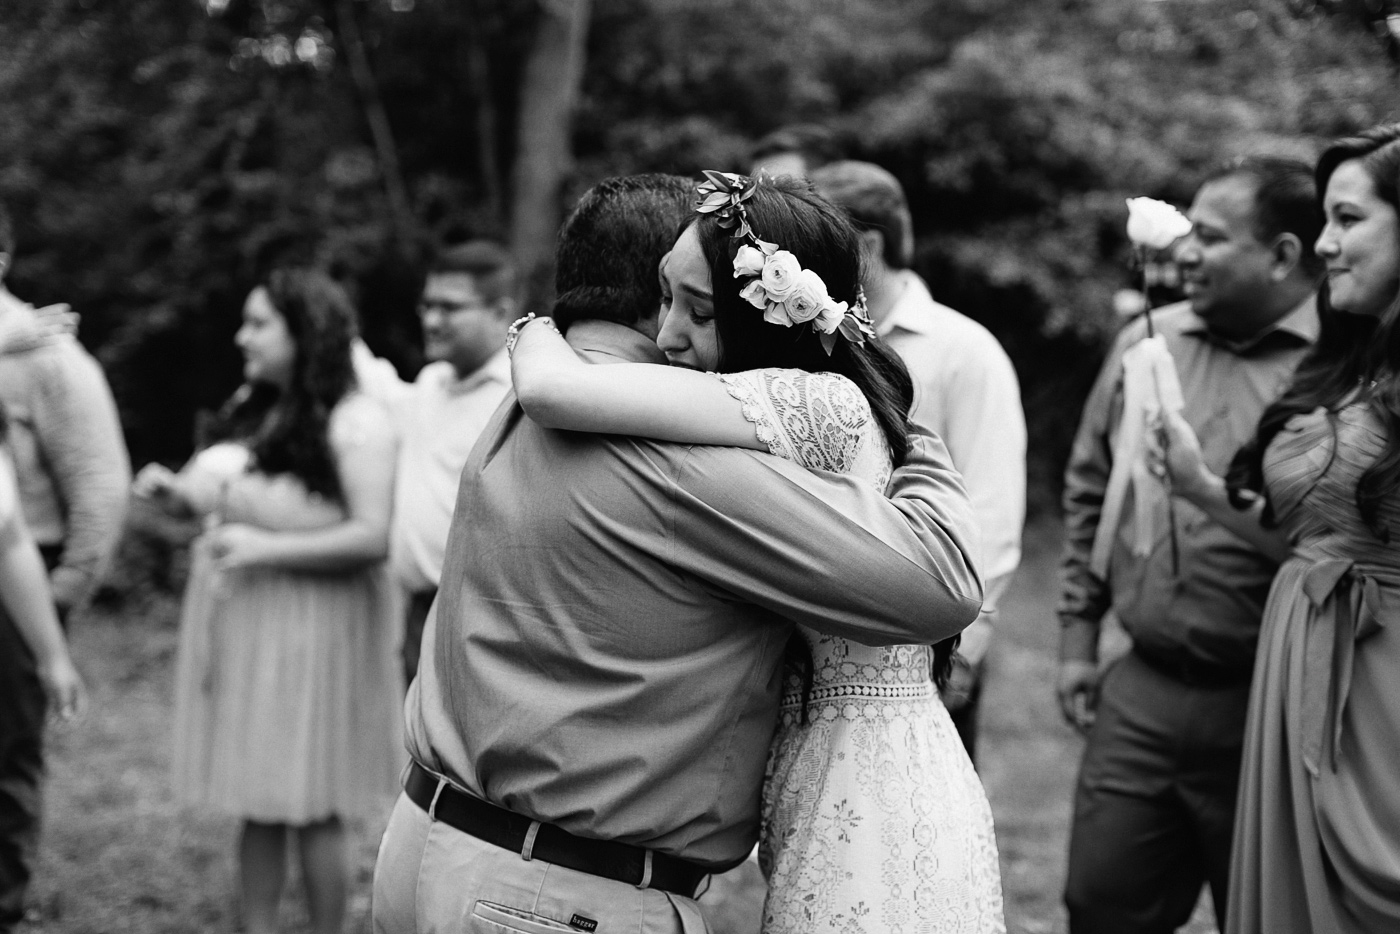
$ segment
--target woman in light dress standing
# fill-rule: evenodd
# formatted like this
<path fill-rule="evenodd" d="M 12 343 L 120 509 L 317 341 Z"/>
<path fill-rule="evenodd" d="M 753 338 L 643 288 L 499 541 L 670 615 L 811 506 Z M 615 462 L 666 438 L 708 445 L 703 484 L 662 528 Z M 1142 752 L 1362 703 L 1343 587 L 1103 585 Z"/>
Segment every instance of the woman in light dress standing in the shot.
<path fill-rule="evenodd" d="M 525 413 L 551 427 L 642 436 L 675 442 L 749 447 L 883 488 L 906 454 L 912 383 L 900 360 L 874 334 L 859 303 L 860 257 L 857 236 L 842 212 L 796 182 L 709 174 L 697 210 L 660 266 L 663 298 L 658 344 L 673 365 L 585 365 L 551 327 L 529 321 L 519 332 L 513 351 L 513 377 Z M 864 646 L 836 637 L 801 631 L 808 678 L 789 678 L 765 785 L 760 853 L 771 883 L 762 921 L 765 934 L 924 932 L 982 934 L 1004 931 L 998 859 L 989 803 L 939 695 L 934 673 L 945 674 L 951 645 Z"/>
<path fill-rule="evenodd" d="M 239 852 L 244 929 L 251 934 L 275 931 L 289 838 L 296 842 L 314 931 L 331 934 L 342 927 L 348 882 L 345 816 L 381 805 L 394 793 L 402 758 L 400 688 L 394 662 L 394 619 L 384 570 L 395 448 L 394 433 L 381 406 L 356 390 L 351 361 L 355 314 L 342 290 L 325 275 L 311 270 L 279 269 L 248 296 L 236 342 L 243 354 L 245 382 L 218 418 L 221 441 L 199 452 L 178 474 L 152 464 L 138 475 L 134 489 L 177 513 L 202 517 L 207 530 L 194 544 L 191 574 L 184 601 L 175 682 L 174 791 L 180 804 L 194 811 L 234 814 L 243 820 Z"/>

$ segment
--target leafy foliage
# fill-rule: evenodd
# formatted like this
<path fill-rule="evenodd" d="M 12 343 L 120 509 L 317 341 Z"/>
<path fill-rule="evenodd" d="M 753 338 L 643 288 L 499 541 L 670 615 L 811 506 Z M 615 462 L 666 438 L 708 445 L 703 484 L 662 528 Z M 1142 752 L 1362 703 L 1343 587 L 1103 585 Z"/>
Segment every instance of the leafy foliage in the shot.
<path fill-rule="evenodd" d="M 588 64 L 576 130 L 572 196 L 605 174 L 744 168 L 755 138 L 797 120 L 830 125 L 850 156 L 883 163 L 904 182 L 916 215 L 917 266 L 941 299 L 987 324 L 1009 348 L 1023 380 L 1042 490 L 1052 489 L 1082 395 L 1113 322 L 1109 296 L 1127 282 L 1123 197 L 1144 194 L 1184 204 L 1209 165 L 1239 152 L 1270 148 L 1310 155 L 1319 140 L 1393 116 L 1394 75 L 1373 32 L 1296 0 L 1041 0 L 594 0 Z M 238 378 L 230 339 L 243 295 L 271 259 L 294 254 L 329 265 L 357 286 L 368 341 L 404 366 L 416 365 L 415 266 L 426 244 L 469 235 L 505 235 L 522 63 L 541 0 L 7 0 L 0 15 L 0 195 L 16 213 L 22 247 L 11 285 L 33 302 L 68 300 L 83 314 L 83 338 L 107 363 L 137 459 L 180 457 L 188 448 L 195 409 L 217 404 Z M 407 235 L 395 229 L 384 151 L 369 127 L 370 96 L 382 101 L 410 214 Z M 374 74 L 368 89 L 347 68 L 345 17 L 351 17 Z"/>

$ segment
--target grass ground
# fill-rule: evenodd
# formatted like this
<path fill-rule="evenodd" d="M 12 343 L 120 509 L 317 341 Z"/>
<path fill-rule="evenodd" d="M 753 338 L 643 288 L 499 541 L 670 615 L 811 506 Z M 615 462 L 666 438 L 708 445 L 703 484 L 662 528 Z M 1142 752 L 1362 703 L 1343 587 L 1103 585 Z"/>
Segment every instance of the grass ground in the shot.
<path fill-rule="evenodd" d="M 171 805 L 166 778 L 177 602 L 164 598 L 120 615 L 92 613 L 74 625 L 75 652 L 92 688 L 93 706 L 84 722 L 51 733 L 46 831 L 33 897 L 33 930 L 61 934 L 168 934 L 238 929 L 232 856 L 237 824 L 221 818 L 179 816 Z M 979 766 L 996 816 L 1010 934 L 1058 934 L 1066 928 L 1060 901 L 1071 793 L 1082 741 L 1062 723 L 1053 696 L 1057 631 L 1052 612 L 1057 535 L 1054 525 L 1042 524 L 1027 530 L 1025 561 L 1005 604 L 998 639 L 989 662 Z M 705 898 L 717 934 L 751 934 L 762 897 L 752 869 L 717 884 Z M 355 875 L 347 932 L 368 934 L 371 867 L 383 817 L 355 823 Z M 288 932 L 304 929 L 305 911 L 297 889 L 291 889 L 282 906 Z M 1204 904 L 1186 931 L 1197 934 L 1214 931 Z"/>

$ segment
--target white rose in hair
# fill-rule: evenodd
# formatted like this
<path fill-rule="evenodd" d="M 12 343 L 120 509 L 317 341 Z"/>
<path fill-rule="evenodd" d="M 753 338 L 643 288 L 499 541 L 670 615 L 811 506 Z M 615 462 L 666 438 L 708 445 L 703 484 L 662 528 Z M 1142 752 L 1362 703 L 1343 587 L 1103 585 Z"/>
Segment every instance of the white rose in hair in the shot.
<path fill-rule="evenodd" d="M 771 301 L 783 301 L 787 299 L 799 276 L 803 270 L 795 255 L 788 251 L 779 250 L 766 258 L 761 271 L 763 285 Z"/>
<path fill-rule="evenodd" d="M 767 304 L 764 316 L 764 321 L 768 323 L 786 327 L 791 327 L 794 323 L 789 316 L 785 305 L 781 303 L 773 302 Z"/>
<path fill-rule="evenodd" d="M 1191 231 L 1192 222 L 1170 204 L 1155 199 L 1139 197 L 1127 199 L 1129 214 L 1127 233 L 1130 240 L 1135 244 L 1158 250 L 1165 249 Z"/>
<path fill-rule="evenodd" d="M 733 260 L 734 274 L 736 278 L 746 276 L 762 275 L 766 255 L 760 250 L 748 245 L 741 245 Z"/>
<path fill-rule="evenodd" d="M 812 326 L 823 333 L 831 334 L 837 330 L 846 314 L 849 304 L 845 302 L 829 302 L 821 310 Z"/>
<path fill-rule="evenodd" d="M 821 277 L 811 270 L 801 270 L 789 294 L 783 303 L 791 320 L 795 323 L 803 323 L 815 319 L 821 312 L 823 308 L 831 303 L 826 287 Z"/>
<path fill-rule="evenodd" d="M 755 307 L 761 310 L 766 310 L 769 304 L 766 292 L 761 281 L 753 280 L 740 291 L 740 297 L 746 300 Z"/>

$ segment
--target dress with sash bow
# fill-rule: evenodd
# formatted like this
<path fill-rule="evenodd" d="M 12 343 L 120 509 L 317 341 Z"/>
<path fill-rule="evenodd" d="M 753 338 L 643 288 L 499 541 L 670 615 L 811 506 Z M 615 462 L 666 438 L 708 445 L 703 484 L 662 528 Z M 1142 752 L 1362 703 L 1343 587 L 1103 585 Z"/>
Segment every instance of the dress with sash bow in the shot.
<path fill-rule="evenodd" d="M 1393 539 L 1385 543 L 1369 530 L 1354 501 L 1358 479 L 1386 448 L 1386 430 L 1364 401 L 1354 401 L 1330 417 L 1324 409 L 1294 418 L 1269 447 L 1264 465 L 1271 502 L 1295 549 L 1277 575 L 1265 609 L 1247 728 L 1232 860 L 1226 934 L 1269 934 L 1400 931 L 1400 621 L 1400 496 L 1392 495 L 1379 509 Z"/>

